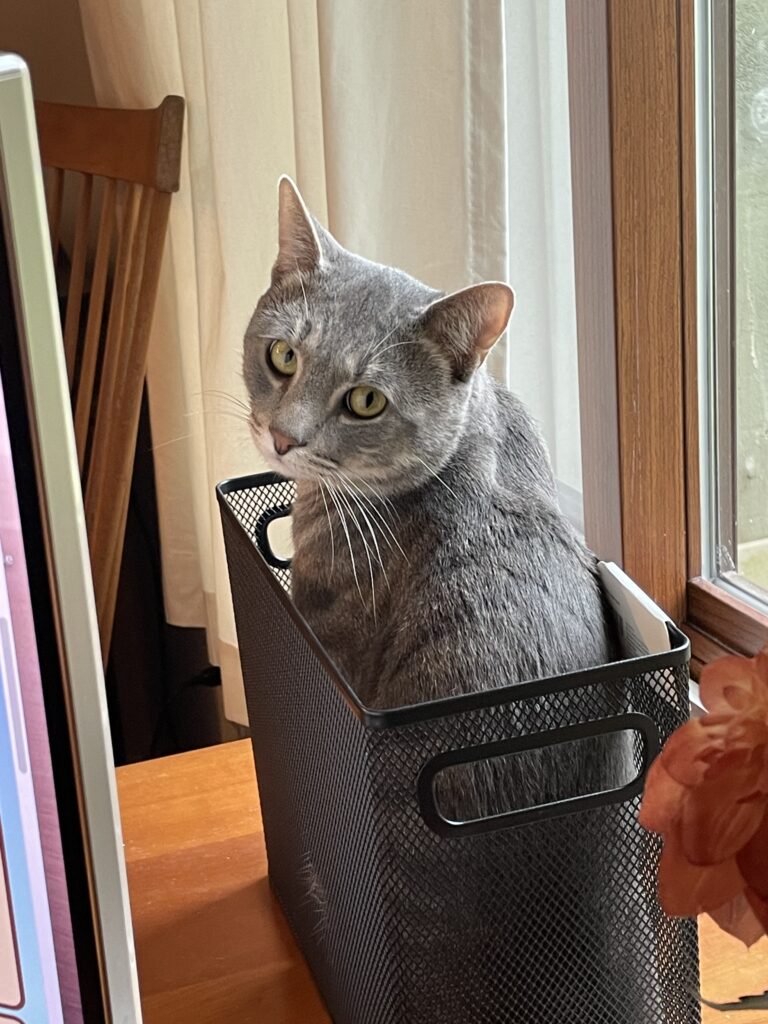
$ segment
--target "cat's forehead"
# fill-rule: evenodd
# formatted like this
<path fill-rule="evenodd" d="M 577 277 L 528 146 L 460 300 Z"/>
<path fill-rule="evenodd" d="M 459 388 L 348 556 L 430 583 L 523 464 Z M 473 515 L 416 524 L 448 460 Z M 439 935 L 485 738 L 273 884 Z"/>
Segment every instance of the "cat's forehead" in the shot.
<path fill-rule="evenodd" d="M 297 347 L 310 362 L 314 374 L 324 373 L 335 380 L 352 380 L 362 375 L 370 365 L 381 362 L 376 357 L 397 333 L 401 323 L 396 320 L 393 326 L 388 326 L 388 321 L 382 322 L 379 317 L 361 315 L 351 320 L 347 320 L 319 315 L 315 317 Z"/>
<path fill-rule="evenodd" d="M 336 333 L 359 342 L 366 338 L 372 342 L 384 334 L 406 324 L 430 303 L 435 292 L 402 271 L 370 262 L 358 257 L 350 256 L 349 260 L 335 261 L 316 279 L 314 292 L 310 300 L 310 309 L 317 319 Z"/>
<path fill-rule="evenodd" d="M 382 318 L 390 317 L 398 312 L 409 313 L 427 305 L 437 293 L 402 270 L 372 262 L 352 254 L 345 254 L 344 258 L 331 261 L 317 279 L 319 290 L 327 303 L 341 314 L 365 313 Z"/>
<path fill-rule="evenodd" d="M 349 253 L 344 253 L 329 262 L 317 273 L 280 282 L 266 293 L 252 320 L 251 332 L 265 336 L 289 338 L 312 361 L 315 373 L 322 369 L 337 376 L 353 378 L 365 372 L 369 367 L 381 368 L 390 363 L 389 352 L 396 351 L 403 332 L 411 327 L 415 319 L 440 293 L 423 284 L 403 271 L 366 260 Z"/>

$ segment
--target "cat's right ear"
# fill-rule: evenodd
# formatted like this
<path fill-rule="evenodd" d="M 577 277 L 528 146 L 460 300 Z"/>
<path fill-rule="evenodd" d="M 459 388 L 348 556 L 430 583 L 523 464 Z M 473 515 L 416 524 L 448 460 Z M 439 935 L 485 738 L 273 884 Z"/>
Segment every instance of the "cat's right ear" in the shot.
<path fill-rule="evenodd" d="M 272 283 L 290 274 L 311 272 L 321 264 L 323 256 L 319 236 L 312 218 L 295 184 L 286 174 L 279 179 L 279 252 L 272 271 Z"/>
<path fill-rule="evenodd" d="M 456 379 L 466 381 L 487 356 L 507 326 L 514 304 L 514 293 L 509 286 L 500 282 L 487 282 L 468 287 L 440 298 L 427 307 L 422 316 L 422 323 L 427 332 L 439 341 L 443 350 L 449 356 Z"/>

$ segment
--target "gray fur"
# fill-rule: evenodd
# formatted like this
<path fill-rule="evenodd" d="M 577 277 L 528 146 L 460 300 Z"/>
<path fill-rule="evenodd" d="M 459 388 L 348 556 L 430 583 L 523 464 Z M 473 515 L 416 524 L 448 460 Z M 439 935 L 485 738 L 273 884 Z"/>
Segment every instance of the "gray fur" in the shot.
<path fill-rule="evenodd" d="M 245 338 L 244 373 L 252 405 L 252 428 L 257 446 L 273 469 L 299 482 L 294 514 L 293 601 L 365 704 L 380 708 L 395 707 L 564 673 L 610 661 L 618 653 L 596 577 L 595 561 L 558 508 L 553 477 L 541 436 L 522 403 L 488 374 L 482 360 L 506 321 L 500 284 L 447 298 L 401 271 L 373 263 L 343 250 L 306 212 L 296 191 L 281 181 L 281 250 L 270 287 L 259 301 Z M 342 396 L 361 382 L 381 389 L 390 401 L 380 418 L 357 421 L 342 408 Z M 546 796 L 549 759 L 532 757 L 514 776 L 514 785 L 535 802 Z M 268 366 L 268 347 L 274 338 L 289 340 L 300 360 L 297 376 L 282 379 Z M 620 767 L 572 765 L 582 781 L 613 783 Z M 304 445 L 278 456 L 269 433 L 270 426 Z M 493 802 L 475 794 L 481 805 L 493 811 Z M 480 788 L 496 785 L 488 774 Z"/>

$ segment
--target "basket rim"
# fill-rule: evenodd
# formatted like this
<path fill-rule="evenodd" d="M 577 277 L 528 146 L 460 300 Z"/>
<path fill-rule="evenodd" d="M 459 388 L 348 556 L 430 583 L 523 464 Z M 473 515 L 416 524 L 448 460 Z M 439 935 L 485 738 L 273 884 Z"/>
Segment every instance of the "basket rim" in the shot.
<path fill-rule="evenodd" d="M 272 472 L 263 472 L 223 480 L 215 488 L 221 513 L 241 534 L 257 557 L 255 563 L 261 573 L 267 577 L 269 586 L 353 712 L 367 728 L 383 730 L 405 726 L 471 711 L 596 685 L 624 680 L 664 669 L 686 665 L 690 662 L 690 643 L 687 636 L 669 619 L 667 625 L 671 646 L 670 651 L 624 659 L 591 668 L 466 694 L 462 694 L 395 708 L 377 709 L 363 704 L 338 667 L 324 649 L 308 623 L 274 575 L 262 553 L 244 528 L 227 500 L 229 495 L 271 484 L 290 483 L 289 479 Z"/>

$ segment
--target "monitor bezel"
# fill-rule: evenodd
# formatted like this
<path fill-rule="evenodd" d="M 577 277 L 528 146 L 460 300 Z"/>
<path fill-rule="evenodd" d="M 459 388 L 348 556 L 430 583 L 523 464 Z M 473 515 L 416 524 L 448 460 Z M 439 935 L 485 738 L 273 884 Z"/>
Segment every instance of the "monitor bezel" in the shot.
<path fill-rule="evenodd" d="M 83 914 L 73 913 L 76 949 L 84 1001 L 95 1005 L 93 986 L 98 983 L 103 1021 L 142 1021 L 125 864 L 98 631 L 57 299 L 29 72 L 23 59 L 13 54 L 0 54 L 0 200 L 16 317 L 19 349 L 17 411 L 23 390 L 28 451 L 23 453 L 25 429 L 10 423 L 15 468 L 27 459 L 27 472 L 21 472 L 26 493 L 22 495 L 25 551 L 34 569 L 35 578 L 45 580 L 47 603 L 38 585 L 35 606 L 38 647 L 48 680 L 46 706 L 60 821 L 72 814 L 80 827 L 63 834 L 71 906 L 87 892 L 90 935 Z"/>

